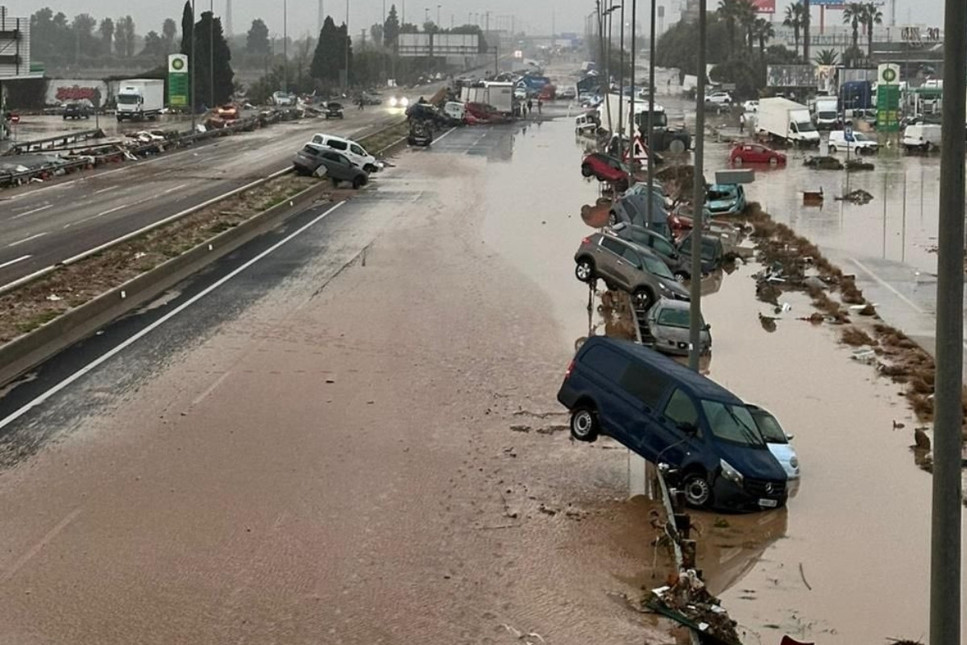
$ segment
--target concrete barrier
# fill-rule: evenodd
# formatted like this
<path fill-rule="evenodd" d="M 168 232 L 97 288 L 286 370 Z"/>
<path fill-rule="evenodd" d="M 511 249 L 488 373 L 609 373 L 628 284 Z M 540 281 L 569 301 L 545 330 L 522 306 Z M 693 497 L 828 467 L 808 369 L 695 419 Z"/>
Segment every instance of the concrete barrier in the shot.
<path fill-rule="evenodd" d="M 182 254 L 83 304 L 68 311 L 37 329 L 0 346 L 0 386 L 6 385 L 78 341 L 89 336 L 102 327 L 145 304 L 171 287 L 213 262 L 255 238 L 271 230 L 302 210 L 324 191 L 328 184 L 320 182 Z"/>

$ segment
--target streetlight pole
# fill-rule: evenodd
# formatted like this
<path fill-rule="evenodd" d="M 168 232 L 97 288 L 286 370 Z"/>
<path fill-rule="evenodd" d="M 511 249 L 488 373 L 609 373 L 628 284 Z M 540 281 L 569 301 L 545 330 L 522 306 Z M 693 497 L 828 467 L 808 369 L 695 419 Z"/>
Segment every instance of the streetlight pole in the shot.
<path fill-rule="evenodd" d="M 934 440 L 933 455 L 930 612 L 929 642 L 933 645 L 955 645 L 960 642 L 961 582 L 961 489 L 963 350 L 965 171 L 965 104 L 955 100 L 944 106 L 942 127 L 949 133 L 941 141 L 941 165 L 936 332 L 936 381 L 934 405 Z M 967 54 L 967 5 L 961 0 L 946 0 L 945 7 L 944 66 L 950 70 L 961 69 Z M 954 97 L 962 95 L 967 91 L 964 75 L 956 73 L 949 74 L 947 92 Z"/>
<path fill-rule="evenodd" d="M 283 78 L 283 92 L 288 93 L 287 58 L 287 0 L 283 0 Z"/>
<path fill-rule="evenodd" d="M 689 367 L 696 372 L 699 368 L 701 306 L 701 243 L 704 220 L 705 189 L 704 180 L 704 130 L 705 118 L 704 111 L 706 68 L 706 47 L 707 11 L 706 0 L 699 0 L 698 35 L 696 111 L 696 128 L 693 181 L 694 187 L 692 211 L 693 221 L 691 245 L 692 261 L 690 281 L 690 338 Z"/>
<path fill-rule="evenodd" d="M 192 132 L 194 133 L 196 129 L 196 105 L 195 82 L 196 74 L 195 70 L 197 61 L 195 56 L 196 52 L 194 31 L 196 15 L 195 10 L 195 0 L 192 0 L 191 9 L 191 27 L 190 36 L 190 65 L 189 69 L 190 73 L 190 107 L 192 123 Z"/>
<path fill-rule="evenodd" d="M 437 4 L 437 19 L 436 23 L 438 28 L 442 28 L 441 25 L 441 9 L 442 5 L 441 4 Z"/>
<path fill-rule="evenodd" d="M 630 99 L 629 120 L 629 139 L 630 153 L 629 157 L 632 167 L 635 163 L 635 131 L 636 127 L 635 108 L 635 82 L 636 60 L 636 31 L 635 27 L 636 15 L 636 8 L 637 0 L 632 0 L 631 11 L 631 21 L 632 26 L 630 47 L 631 51 Z M 651 200 L 650 187 L 649 183 L 649 192 L 646 203 Z M 646 226 L 650 226 L 650 219 L 646 221 Z"/>
<path fill-rule="evenodd" d="M 213 4 L 214 0 L 210 0 L 210 31 L 209 46 L 210 60 L 209 71 L 210 81 L 209 85 L 210 93 L 209 99 L 213 108 L 215 103 L 214 98 L 214 19 Z"/>
<path fill-rule="evenodd" d="M 654 124 L 655 63 L 656 47 L 656 30 L 655 26 L 656 12 L 656 0 L 651 0 L 650 13 L 649 56 L 649 109 L 647 119 L 647 129 L 644 139 L 648 147 L 647 158 L 648 196 L 646 203 L 646 217 L 649 227 L 652 222 L 652 194 L 654 183 L 654 169 L 652 139 L 652 131 Z"/>
<path fill-rule="evenodd" d="M 619 24 L 620 31 L 619 36 L 619 65 L 618 76 L 619 82 L 618 113 L 618 134 L 617 145 L 618 157 L 622 159 L 624 147 L 623 145 L 624 121 L 624 59 L 624 35 L 625 31 L 624 16 L 625 12 L 624 7 L 625 1 L 620 5 Z"/>
<path fill-rule="evenodd" d="M 350 85 L 349 72 L 349 67 L 350 63 L 349 59 L 350 45 L 350 30 L 349 9 L 350 5 L 349 0 L 346 0 L 346 20 L 345 18 L 346 25 L 345 56 L 344 66 L 345 72 L 345 80 L 347 92 Z"/>

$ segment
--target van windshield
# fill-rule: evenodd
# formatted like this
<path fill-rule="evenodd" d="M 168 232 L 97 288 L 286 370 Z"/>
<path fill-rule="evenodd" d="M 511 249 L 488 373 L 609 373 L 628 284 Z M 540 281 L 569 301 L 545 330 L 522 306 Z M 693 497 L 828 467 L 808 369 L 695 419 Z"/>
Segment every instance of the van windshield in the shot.
<path fill-rule="evenodd" d="M 701 403 L 712 433 L 716 438 L 735 443 L 751 446 L 765 446 L 764 441 L 748 409 L 741 405 L 734 405 L 703 399 Z"/>

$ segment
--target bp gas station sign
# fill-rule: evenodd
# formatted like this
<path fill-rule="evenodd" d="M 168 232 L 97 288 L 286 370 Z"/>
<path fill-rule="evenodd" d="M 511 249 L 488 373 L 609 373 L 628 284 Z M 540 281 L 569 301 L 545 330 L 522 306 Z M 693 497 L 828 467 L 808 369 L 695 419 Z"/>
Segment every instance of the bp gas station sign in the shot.
<path fill-rule="evenodd" d="M 188 105 L 189 85 L 188 62 L 188 57 L 183 54 L 171 54 L 168 58 L 168 105 L 171 107 L 183 107 Z"/>
<path fill-rule="evenodd" d="M 900 87 L 899 82 L 899 66 L 895 64 L 883 64 L 878 66 L 876 103 L 877 111 L 877 131 L 894 132 L 899 130 Z"/>

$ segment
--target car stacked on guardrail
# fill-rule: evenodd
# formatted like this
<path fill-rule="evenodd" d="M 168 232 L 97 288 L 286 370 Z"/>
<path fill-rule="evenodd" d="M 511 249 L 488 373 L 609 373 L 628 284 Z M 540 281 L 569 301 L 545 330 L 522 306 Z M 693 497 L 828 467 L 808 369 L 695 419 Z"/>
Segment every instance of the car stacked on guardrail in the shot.
<path fill-rule="evenodd" d="M 693 229 L 690 208 L 673 207 L 661 183 L 633 182 L 634 170 L 619 159 L 593 152 L 582 160 L 582 174 L 608 184 L 612 200 L 607 219 L 585 217 L 586 222 L 607 225 L 582 239 L 574 256 L 576 278 L 595 290 L 599 280 L 609 290 L 628 293 L 633 317 L 639 332 L 637 342 L 593 335 L 581 345 L 567 369 L 557 398 L 570 412 L 570 434 L 578 441 L 594 441 L 601 434 L 610 436 L 659 468 L 690 505 L 737 511 L 772 509 L 784 505 L 799 489 L 800 467 L 790 439 L 774 416 L 672 358 L 690 354 L 692 319 L 690 293 L 682 284 L 692 279 L 692 237 L 700 235 L 702 277 L 718 272 L 739 253 L 740 228 L 725 219 L 743 215 L 747 207 L 742 185 L 722 184 L 707 186 L 702 231 Z M 703 319 L 698 320 L 700 356 L 712 353 L 711 326 Z"/>

